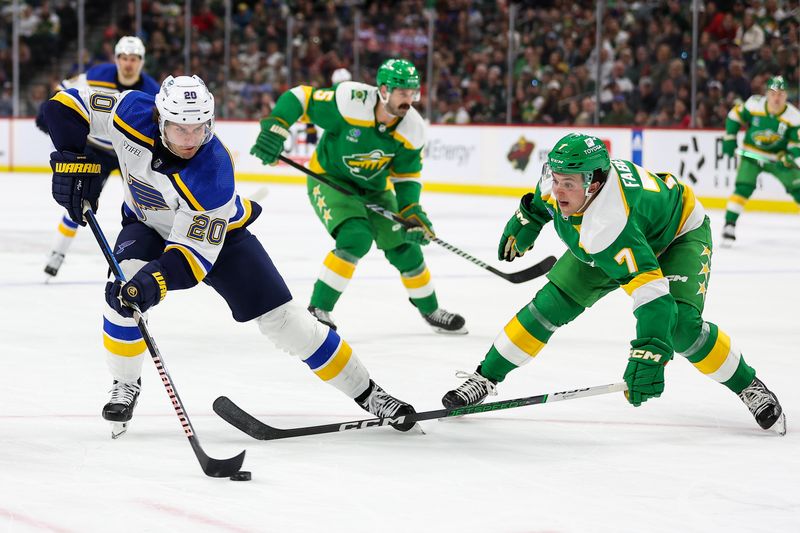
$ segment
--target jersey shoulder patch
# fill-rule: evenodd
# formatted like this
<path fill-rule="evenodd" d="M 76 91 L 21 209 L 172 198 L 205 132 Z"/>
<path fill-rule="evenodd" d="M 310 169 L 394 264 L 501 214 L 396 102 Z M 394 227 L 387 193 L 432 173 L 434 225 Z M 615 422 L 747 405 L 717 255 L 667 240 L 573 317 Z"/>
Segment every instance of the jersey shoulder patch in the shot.
<path fill-rule="evenodd" d="M 414 150 L 418 150 L 424 146 L 426 139 L 426 125 L 424 120 L 416 109 L 411 107 L 393 132 L 393 136 L 402 142 L 407 149 Z"/>
<path fill-rule="evenodd" d="M 354 126 L 374 126 L 375 122 L 374 109 L 377 102 L 377 89 L 373 86 L 358 82 L 343 82 L 336 86 L 335 91 L 335 97 L 338 110 L 345 121 Z"/>
<path fill-rule="evenodd" d="M 134 142 L 147 148 L 153 148 L 158 134 L 158 127 L 153 118 L 153 109 L 155 105 L 155 99 L 153 95 L 149 95 L 139 91 L 125 91 L 118 97 L 119 101 L 113 119 L 114 127 L 126 137 Z"/>
<path fill-rule="evenodd" d="M 232 157 L 219 139 L 215 135 L 188 163 L 184 169 L 170 176 L 178 192 L 189 204 L 196 211 L 209 211 L 223 206 L 233 198 L 235 190 L 234 175 L 234 167 Z"/>
<path fill-rule="evenodd" d="M 762 95 L 751 95 L 744 104 L 744 108 L 748 110 L 752 114 L 757 114 L 764 115 L 766 112 L 766 98 Z"/>
<path fill-rule="evenodd" d="M 90 87 L 96 90 L 102 90 L 106 89 L 117 90 L 117 68 L 115 63 L 104 63 L 90 68 L 86 73 L 86 80 L 89 86 Z"/>
<path fill-rule="evenodd" d="M 633 185 L 639 181 L 638 177 L 634 178 L 632 170 L 623 160 L 612 160 L 612 166 L 605 185 L 584 214 L 581 230 L 580 244 L 590 254 L 595 254 L 603 251 L 615 242 L 627 225 L 630 212 L 630 207 L 623 188 L 623 180 L 632 186 L 641 188 L 641 184 Z"/>

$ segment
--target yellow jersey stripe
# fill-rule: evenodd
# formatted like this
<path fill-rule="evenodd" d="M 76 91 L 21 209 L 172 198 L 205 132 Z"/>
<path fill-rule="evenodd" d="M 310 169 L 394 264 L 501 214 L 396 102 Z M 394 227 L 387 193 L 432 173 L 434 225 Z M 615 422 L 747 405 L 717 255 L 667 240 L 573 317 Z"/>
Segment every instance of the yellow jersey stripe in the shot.
<path fill-rule="evenodd" d="M 314 172 L 320 174 L 326 174 L 325 170 L 320 164 L 318 160 L 316 150 L 313 153 L 309 162 L 309 169 Z"/>
<path fill-rule="evenodd" d="M 182 191 L 194 210 L 199 211 L 205 211 L 205 210 L 196 199 L 180 177 L 179 173 L 174 173 L 173 177 L 176 183 L 181 190 Z"/>
<path fill-rule="evenodd" d="M 366 127 L 370 127 L 374 126 L 375 122 L 374 120 L 363 120 L 345 116 L 343 114 L 343 119 L 351 125 L 356 126 Z"/>
<path fill-rule="evenodd" d="M 676 235 L 679 235 L 685 224 L 695 207 L 696 202 L 696 198 L 692 189 L 688 185 L 683 185 L 683 206 L 680 221 Z"/>
<path fill-rule="evenodd" d="M 393 170 L 389 172 L 391 177 L 406 178 L 418 178 L 422 175 L 421 174 L 420 172 L 404 173 L 400 173 L 394 172 Z"/>
<path fill-rule="evenodd" d="M 526 353 L 533 357 L 544 347 L 545 343 L 536 338 L 526 330 L 516 316 L 504 327 L 504 332 L 512 343 Z"/>
<path fill-rule="evenodd" d="M 107 82 L 96 80 L 90 80 L 92 81 L 87 81 L 88 85 L 94 87 L 100 87 L 116 89 L 117 88 L 116 83 L 112 82 Z"/>
<path fill-rule="evenodd" d="M 664 277 L 660 268 L 658 269 L 641 273 L 636 276 L 628 283 L 622 286 L 622 287 L 628 295 L 632 295 L 634 291 L 645 284 Z"/>
<path fill-rule="evenodd" d="M 350 279 L 352 278 L 356 267 L 356 265 L 337 256 L 333 252 L 329 252 L 323 263 L 325 267 L 326 267 L 335 273 L 345 278 Z"/>
<path fill-rule="evenodd" d="M 122 120 L 119 116 L 115 114 L 113 118 L 114 123 L 134 137 L 147 144 L 151 146 L 155 145 L 154 139 L 150 138 L 136 130 Z"/>
<path fill-rule="evenodd" d="M 350 360 L 352 353 L 352 349 L 346 341 L 342 340 L 339 348 L 329 363 L 322 368 L 313 372 L 324 381 L 329 381 L 338 375 Z"/>
<path fill-rule="evenodd" d="M 50 99 L 60 103 L 73 110 L 77 113 L 88 123 L 90 122 L 88 114 L 85 110 L 73 97 L 68 94 L 64 92 L 59 92 Z"/>
<path fill-rule="evenodd" d="M 193 274 L 198 282 L 202 281 L 206 275 L 206 273 L 191 251 L 185 247 L 175 244 L 170 244 L 165 248 L 165 252 L 172 249 L 176 249 L 183 254 L 192 271 Z"/>
<path fill-rule="evenodd" d="M 717 339 L 709 354 L 704 358 L 693 365 L 704 374 L 710 374 L 718 370 L 723 364 L 727 358 L 731 350 L 731 344 L 729 336 L 721 330 L 718 330 L 718 334 Z"/>
<path fill-rule="evenodd" d="M 244 213 L 241 219 L 228 225 L 227 230 L 229 232 L 232 230 L 242 227 L 249 219 L 252 213 L 252 204 L 250 200 L 246 198 L 241 198 L 243 207 L 244 209 Z"/>
<path fill-rule="evenodd" d="M 396 131 L 392 131 L 392 137 L 399 141 L 403 144 L 406 149 L 412 150 L 416 149 L 414 147 L 406 138 Z"/>
<path fill-rule="evenodd" d="M 114 355 L 125 357 L 134 357 L 143 353 L 146 349 L 146 345 L 143 339 L 132 343 L 126 343 L 118 341 L 109 336 L 108 334 L 104 333 L 103 336 L 103 343 L 105 348 Z"/>
<path fill-rule="evenodd" d="M 401 277 L 402 282 L 405 287 L 409 289 L 417 289 L 423 287 L 429 283 L 430 283 L 431 277 L 430 271 L 426 267 L 423 272 L 415 276 L 408 277 L 402 276 Z"/>

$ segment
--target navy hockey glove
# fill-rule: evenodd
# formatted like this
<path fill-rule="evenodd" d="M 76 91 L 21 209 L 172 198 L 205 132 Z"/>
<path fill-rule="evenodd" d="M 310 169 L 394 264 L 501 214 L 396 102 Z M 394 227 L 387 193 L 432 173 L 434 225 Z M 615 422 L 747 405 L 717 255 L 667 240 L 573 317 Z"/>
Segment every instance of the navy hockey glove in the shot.
<path fill-rule="evenodd" d="M 56 151 L 51 153 L 50 165 L 53 171 L 52 186 L 52 193 L 55 200 L 66 209 L 71 219 L 82 226 L 86 224 L 83 218 L 83 202 L 88 201 L 92 209 L 96 211 L 99 197 L 102 189 L 103 181 L 101 177 L 101 164 L 91 159 L 86 155 L 66 151 L 60 152 Z"/>
<path fill-rule="evenodd" d="M 415 225 L 415 227 L 406 229 L 404 235 L 404 239 L 409 243 L 425 245 L 429 243 L 431 238 L 435 237 L 432 225 L 426 213 L 418 203 L 412 203 L 401 210 L 399 214 L 405 219 Z"/>
<path fill-rule="evenodd" d="M 167 290 L 166 281 L 161 271 L 161 264 L 155 260 L 146 264 L 135 274 L 131 280 L 124 284 L 119 280 L 107 283 L 105 290 L 106 301 L 116 312 L 125 317 L 133 317 L 132 305 L 136 304 L 142 313 L 160 302 L 166 296 Z"/>
<path fill-rule="evenodd" d="M 624 395 L 633 406 L 639 406 L 650 398 L 659 397 L 664 390 L 664 367 L 672 357 L 670 350 L 661 341 L 651 338 L 646 339 L 637 339 L 631 342 L 630 356 L 623 378 L 629 388 Z"/>
<path fill-rule="evenodd" d="M 530 203 L 533 199 L 533 193 L 529 193 L 521 198 L 520 206 L 512 217 L 510 218 L 505 227 L 498 246 L 498 259 L 508 261 L 513 261 L 516 257 L 520 257 L 532 247 L 535 240 L 541 230 L 541 226 L 537 224 L 532 224 L 533 221 L 530 215 Z"/>
<path fill-rule="evenodd" d="M 261 120 L 261 130 L 253 147 L 251 148 L 250 153 L 260 159 L 264 165 L 269 165 L 274 164 L 283 150 L 285 140 L 290 137 L 289 126 L 283 119 L 276 117 L 269 117 Z"/>

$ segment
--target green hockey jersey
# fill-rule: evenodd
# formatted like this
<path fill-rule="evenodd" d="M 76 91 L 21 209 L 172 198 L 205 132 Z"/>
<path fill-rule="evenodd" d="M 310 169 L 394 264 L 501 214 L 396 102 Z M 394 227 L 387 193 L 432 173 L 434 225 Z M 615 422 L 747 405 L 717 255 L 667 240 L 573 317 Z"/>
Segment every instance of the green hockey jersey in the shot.
<path fill-rule="evenodd" d="M 743 141 L 742 147 L 746 150 L 762 155 L 776 162 L 782 153 L 786 150 L 796 157 L 800 157 L 800 139 L 797 132 L 800 127 L 800 110 L 791 104 L 787 103 L 783 111 L 776 115 L 770 114 L 767 109 L 767 97 L 762 95 L 752 95 L 747 101 L 732 108 L 726 119 L 726 139 L 734 139 L 737 133 L 743 125 L 747 127 Z"/>
<path fill-rule="evenodd" d="M 326 175 L 335 182 L 369 192 L 386 190 L 393 183 L 400 197 L 401 184 L 408 185 L 405 196 L 411 196 L 400 202 L 401 206 L 419 200 L 420 185 L 419 180 L 422 167 L 421 154 L 425 140 L 425 124 L 419 113 L 412 107 L 402 119 L 398 117 L 390 124 L 379 123 L 374 116 L 378 101 L 377 87 L 355 82 L 343 82 L 332 88 L 295 87 L 280 97 L 271 115 L 282 119 L 289 125 L 300 119 L 320 126 L 325 130 L 309 163 L 311 170 Z"/>

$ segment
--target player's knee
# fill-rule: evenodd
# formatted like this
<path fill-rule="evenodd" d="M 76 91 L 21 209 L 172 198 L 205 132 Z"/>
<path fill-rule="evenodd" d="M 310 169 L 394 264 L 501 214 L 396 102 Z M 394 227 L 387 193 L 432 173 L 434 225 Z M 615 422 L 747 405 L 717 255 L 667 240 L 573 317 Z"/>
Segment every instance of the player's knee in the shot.
<path fill-rule="evenodd" d="M 547 321 L 547 323 L 555 328 L 563 326 L 573 320 L 582 313 L 585 308 L 576 302 L 555 285 L 549 281 L 536 295 L 530 305 L 531 310 L 539 314 L 537 318 L 541 321 Z"/>
<path fill-rule="evenodd" d="M 356 219 L 350 219 L 343 223 L 338 230 L 335 238 L 336 242 L 336 248 L 356 258 L 363 258 L 369 251 L 373 242 L 372 232 L 367 219 L 354 218 Z"/>
<path fill-rule="evenodd" d="M 409 272 L 418 268 L 422 265 L 424 258 L 420 245 L 413 245 L 406 243 L 397 247 L 384 251 L 385 256 L 389 262 L 401 272 Z"/>
<path fill-rule="evenodd" d="M 702 331 L 703 321 L 701 314 L 695 307 L 682 302 L 677 302 L 678 315 L 675 328 L 673 332 L 673 340 L 675 353 L 685 353 L 699 337 Z"/>
<path fill-rule="evenodd" d="M 276 347 L 293 355 L 304 357 L 310 355 L 326 339 L 329 327 L 319 322 L 303 308 L 294 302 L 290 301 L 262 315 L 256 319 L 261 332 L 272 340 Z"/>

